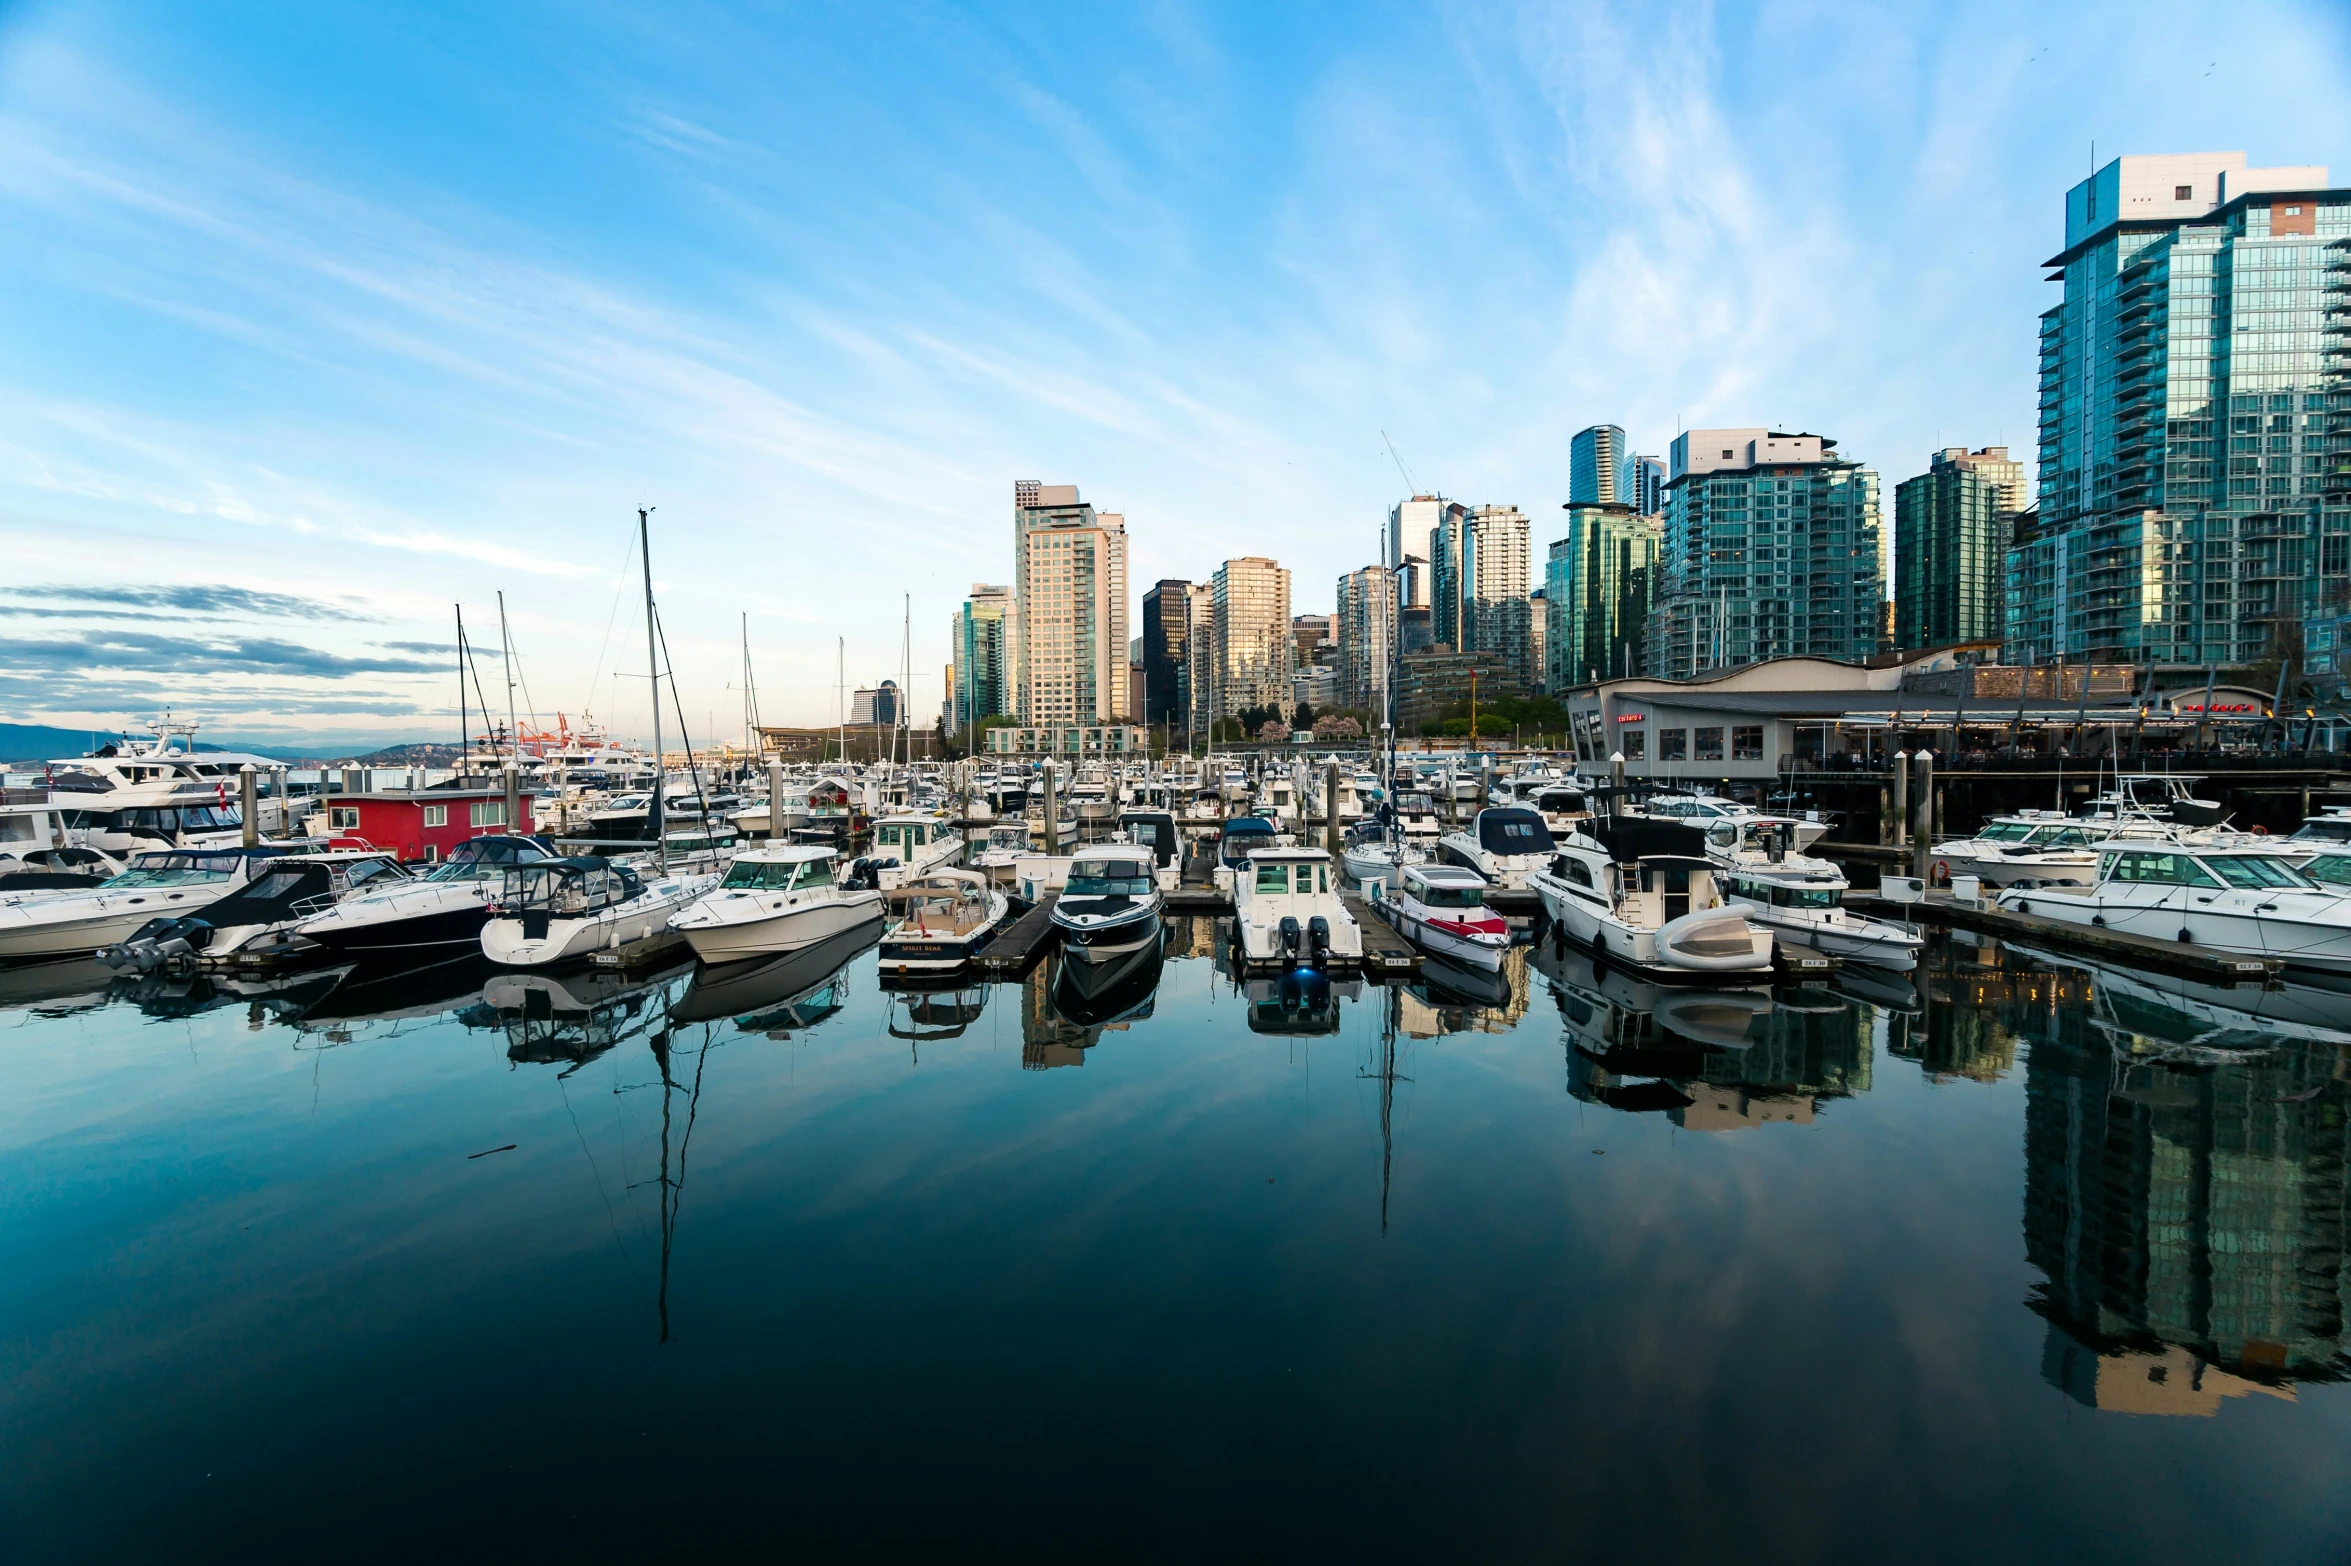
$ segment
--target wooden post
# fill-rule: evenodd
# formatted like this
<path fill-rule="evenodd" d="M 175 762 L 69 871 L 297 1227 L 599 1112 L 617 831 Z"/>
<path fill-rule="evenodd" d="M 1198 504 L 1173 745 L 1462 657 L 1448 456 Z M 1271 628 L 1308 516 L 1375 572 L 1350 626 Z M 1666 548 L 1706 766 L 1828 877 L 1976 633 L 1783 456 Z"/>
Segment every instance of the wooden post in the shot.
<path fill-rule="evenodd" d="M 244 848 L 251 849 L 259 847 L 258 781 L 256 768 L 250 763 L 243 763 L 239 768 L 240 802 L 242 821 L 242 840 Z"/>
<path fill-rule="evenodd" d="M 1340 764 L 1334 759 L 1327 764 L 1324 791 L 1325 842 L 1327 851 L 1337 857 L 1342 848 L 1340 819 L 1337 808 L 1340 784 Z"/>
<path fill-rule="evenodd" d="M 1043 847 L 1046 855 L 1050 856 L 1058 854 L 1057 818 L 1054 779 L 1054 764 L 1049 758 L 1042 765 L 1043 820 Z"/>
<path fill-rule="evenodd" d="M 769 795 L 769 814 L 770 818 L 768 836 L 772 840 L 781 840 L 784 835 L 782 819 L 784 808 L 783 768 L 780 756 L 770 756 L 767 765 L 767 779 Z"/>
<path fill-rule="evenodd" d="M 1898 848 L 1907 840 L 1910 799 L 1909 760 L 1907 754 L 1897 750 L 1893 758 L 1891 843 Z"/>
<path fill-rule="evenodd" d="M 1936 814 L 1936 792 L 1933 780 L 1933 753 L 1923 748 L 1917 755 L 1918 783 L 1918 800 L 1914 820 L 1913 859 L 1912 874 L 1922 879 L 1926 876 L 1930 862 Z"/>
<path fill-rule="evenodd" d="M 519 770 L 514 760 L 509 758 L 504 765 L 503 772 L 505 799 L 506 835 L 518 835 L 521 831 L 521 796 Z"/>

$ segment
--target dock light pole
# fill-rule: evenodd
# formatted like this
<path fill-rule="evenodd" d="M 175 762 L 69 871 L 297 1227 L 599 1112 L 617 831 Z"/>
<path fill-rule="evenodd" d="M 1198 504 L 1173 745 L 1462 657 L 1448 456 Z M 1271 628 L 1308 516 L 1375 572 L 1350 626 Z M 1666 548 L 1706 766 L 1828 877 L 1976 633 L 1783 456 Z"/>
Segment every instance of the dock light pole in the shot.
<path fill-rule="evenodd" d="M 243 845 L 247 850 L 259 847 L 258 780 L 256 768 L 249 762 L 240 765 L 239 774 Z"/>
<path fill-rule="evenodd" d="M 1926 878 L 1930 861 L 1936 814 L 1933 787 L 1933 773 L 1934 759 L 1931 750 L 1923 748 L 1916 756 L 1918 797 L 1914 820 L 1912 873 L 1922 881 Z"/>

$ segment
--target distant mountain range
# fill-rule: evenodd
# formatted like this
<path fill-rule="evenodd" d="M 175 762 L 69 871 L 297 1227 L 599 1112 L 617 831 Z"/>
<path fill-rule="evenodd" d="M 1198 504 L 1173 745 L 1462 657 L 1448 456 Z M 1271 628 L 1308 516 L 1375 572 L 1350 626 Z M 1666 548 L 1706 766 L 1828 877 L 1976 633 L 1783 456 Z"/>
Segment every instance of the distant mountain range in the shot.
<path fill-rule="evenodd" d="M 20 766 L 83 756 L 107 743 L 131 739 L 143 742 L 151 735 L 60 728 L 48 726 L 0 723 L 0 763 Z M 232 734 L 218 742 L 199 741 L 198 751 L 240 750 L 297 765 L 309 762 L 350 760 L 355 765 L 386 766 L 414 765 L 451 766 L 457 753 L 454 745 L 400 744 L 355 756 L 349 751 L 287 749 L 281 744 L 240 744 Z"/>

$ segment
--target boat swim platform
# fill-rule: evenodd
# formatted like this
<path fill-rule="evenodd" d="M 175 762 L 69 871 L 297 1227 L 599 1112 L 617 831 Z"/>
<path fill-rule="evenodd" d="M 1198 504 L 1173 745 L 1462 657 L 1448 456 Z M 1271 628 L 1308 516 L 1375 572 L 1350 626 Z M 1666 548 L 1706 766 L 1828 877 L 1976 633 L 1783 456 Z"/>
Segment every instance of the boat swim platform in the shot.
<path fill-rule="evenodd" d="M 642 971 L 675 959 L 683 953 L 687 943 L 683 935 L 675 931 L 663 930 L 642 938 L 591 952 L 587 959 L 592 966 L 629 972 Z"/>
<path fill-rule="evenodd" d="M 1948 926 L 2137 968 L 2226 983 L 2266 984 L 2283 973 L 2283 959 L 2223 952 L 2193 944 L 2170 941 L 2007 910 L 1987 902 L 1962 902 L 1945 890 L 1929 889 L 1924 900 L 1915 904 L 1849 892 L 1845 905 L 1855 913 L 1890 921 Z"/>

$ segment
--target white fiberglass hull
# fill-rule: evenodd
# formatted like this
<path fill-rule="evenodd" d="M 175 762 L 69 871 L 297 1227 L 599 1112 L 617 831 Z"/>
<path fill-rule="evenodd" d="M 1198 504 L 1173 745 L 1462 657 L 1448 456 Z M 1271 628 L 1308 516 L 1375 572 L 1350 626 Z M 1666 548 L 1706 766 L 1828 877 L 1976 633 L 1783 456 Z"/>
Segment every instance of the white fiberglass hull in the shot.
<path fill-rule="evenodd" d="M 1464 934 L 1446 929 L 1424 916 L 1392 902 L 1386 905 L 1399 931 L 1407 940 L 1427 953 L 1467 966 L 1487 971 L 1499 971 L 1510 944 L 1507 935 L 1496 937 Z"/>
<path fill-rule="evenodd" d="M 2062 888 L 2010 891 L 1996 899 L 2002 908 L 2066 922 L 2203 947 L 2221 953 L 2281 960 L 2289 966 L 2325 973 L 2351 974 L 2351 897 L 2322 890 L 2212 891 L 2195 887 L 2112 883 L 2083 889 Z"/>
<path fill-rule="evenodd" d="M 1740 910 L 1751 924 L 1767 930 L 1779 940 L 1806 946 L 1826 955 L 1903 971 L 1914 967 L 1924 942 L 1922 937 L 1895 924 L 1835 909 L 1801 910 L 1755 904 L 1739 899 Z"/>
<path fill-rule="evenodd" d="M 880 891 L 840 891 L 827 897 L 804 893 L 769 896 L 752 893 L 714 895 L 695 907 L 693 920 L 681 915 L 672 925 L 701 959 L 714 964 L 796 952 L 884 917 L 885 901 Z"/>
<path fill-rule="evenodd" d="M 1528 877 L 1528 885 L 1536 891 L 1548 918 L 1571 942 L 1609 961 L 1624 963 L 1655 976 L 1696 979 L 1731 974 L 1769 977 L 1774 949 L 1772 933 L 1747 922 L 1742 909 L 1718 908 L 1687 915 L 1655 930 L 1633 926 L 1556 877 L 1543 873 Z M 1728 939 L 1737 933 L 1726 928 L 1719 932 L 1735 950 L 1700 952 L 1684 939 L 1696 922 L 1734 924 L 1747 933 L 1743 943 Z"/>
<path fill-rule="evenodd" d="M 662 933 L 672 915 L 710 888 L 716 877 L 700 875 L 672 878 L 647 884 L 634 898 L 586 914 L 547 917 L 544 935 L 528 934 L 533 925 L 517 914 L 493 917 L 484 924 L 480 941 L 487 959 L 508 967 L 541 968 L 584 958 L 597 952 Z"/>
<path fill-rule="evenodd" d="M 0 900 L 0 960 L 89 954 L 104 946 L 121 942 L 153 918 L 177 918 L 195 913 L 241 886 L 223 881 L 219 884 L 106 892 L 98 889 L 23 893 Z"/>

